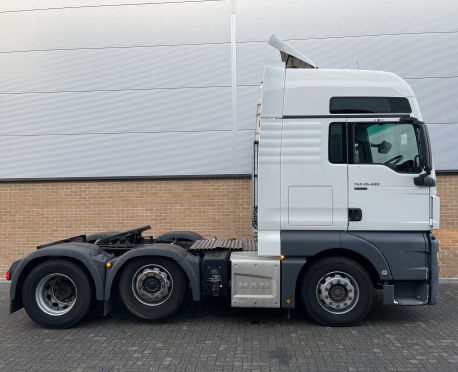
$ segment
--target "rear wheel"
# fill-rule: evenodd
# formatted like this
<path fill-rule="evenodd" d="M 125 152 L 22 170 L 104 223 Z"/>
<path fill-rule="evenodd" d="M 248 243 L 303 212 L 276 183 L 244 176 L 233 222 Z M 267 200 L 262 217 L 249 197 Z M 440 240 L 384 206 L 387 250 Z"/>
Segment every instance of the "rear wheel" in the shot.
<path fill-rule="evenodd" d="M 82 319 L 88 311 L 91 304 L 92 295 L 90 283 L 85 273 L 75 264 L 67 261 L 59 260 L 51 260 L 40 264 L 33 269 L 28 275 L 25 280 L 22 292 L 22 300 L 27 313 L 33 321 L 42 326 L 50 328 L 64 328 L 71 327 Z"/>
<path fill-rule="evenodd" d="M 342 257 L 329 257 L 314 263 L 307 271 L 302 284 L 301 291 L 302 302 L 306 310 L 311 317 L 320 324 L 336 326 L 352 325 L 364 319 L 370 310 L 373 302 L 373 294 L 372 281 L 367 273 L 360 264 L 352 260 Z"/>
<path fill-rule="evenodd" d="M 119 283 L 119 291 L 123 302 L 130 312 L 139 317 L 145 319 L 157 319 L 165 317 L 171 314 L 178 309 L 182 302 L 186 291 L 186 280 L 185 275 L 179 266 L 171 260 L 160 258 L 145 258 L 130 262 L 122 272 Z"/>

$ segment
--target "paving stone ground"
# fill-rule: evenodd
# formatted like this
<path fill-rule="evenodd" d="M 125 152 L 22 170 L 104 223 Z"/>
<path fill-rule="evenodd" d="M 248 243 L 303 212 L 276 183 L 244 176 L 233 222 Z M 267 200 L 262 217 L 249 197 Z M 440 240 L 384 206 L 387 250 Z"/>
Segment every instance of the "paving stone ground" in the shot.
<path fill-rule="evenodd" d="M 334 371 L 412 371 L 425 370 L 458 371 L 458 285 L 452 283 L 440 284 L 440 303 L 435 306 L 411 307 L 382 307 L 379 295 L 367 321 L 358 326 L 337 328 L 318 326 L 296 311 L 289 320 L 281 310 L 232 309 L 225 303 L 195 303 L 188 297 L 180 312 L 165 321 L 147 322 L 135 319 L 120 305 L 106 318 L 93 314 L 74 328 L 66 330 L 49 330 L 38 327 L 29 319 L 24 310 L 8 315 L 9 284 L 0 282 L 0 371 L 231 371 L 304 371 L 311 370 Z"/>

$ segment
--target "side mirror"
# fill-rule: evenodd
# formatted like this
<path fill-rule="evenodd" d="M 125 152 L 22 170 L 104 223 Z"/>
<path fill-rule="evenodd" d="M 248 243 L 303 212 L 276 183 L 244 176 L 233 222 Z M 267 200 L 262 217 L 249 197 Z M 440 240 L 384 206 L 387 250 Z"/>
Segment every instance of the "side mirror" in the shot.
<path fill-rule="evenodd" d="M 386 154 L 390 152 L 392 145 L 392 144 L 384 140 L 378 146 L 378 153 L 382 154 Z"/>
<path fill-rule="evenodd" d="M 370 144 L 371 147 L 376 147 L 379 154 L 386 154 L 390 152 L 392 146 L 393 145 L 385 140 L 378 144 Z"/>
<path fill-rule="evenodd" d="M 422 174 L 414 178 L 414 184 L 417 186 L 433 187 L 436 186 L 436 180 L 430 176 L 426 174 Z"/>

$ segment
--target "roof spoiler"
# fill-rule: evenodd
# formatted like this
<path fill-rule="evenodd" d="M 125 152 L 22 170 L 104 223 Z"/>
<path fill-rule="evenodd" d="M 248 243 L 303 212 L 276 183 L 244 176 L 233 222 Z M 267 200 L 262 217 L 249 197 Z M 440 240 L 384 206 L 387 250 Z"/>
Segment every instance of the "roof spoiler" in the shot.
<path fill-rule="evenodd" d="M 275 48 L 275 49 L 279 50 L 282 60 L 285 64 L 287 68 L 318 68 L 318 66 L 310 59 L 297 50 L 287 43 L 283 41 L 276 36 L 272 35 L 269 40 L 268 44 Z"/>

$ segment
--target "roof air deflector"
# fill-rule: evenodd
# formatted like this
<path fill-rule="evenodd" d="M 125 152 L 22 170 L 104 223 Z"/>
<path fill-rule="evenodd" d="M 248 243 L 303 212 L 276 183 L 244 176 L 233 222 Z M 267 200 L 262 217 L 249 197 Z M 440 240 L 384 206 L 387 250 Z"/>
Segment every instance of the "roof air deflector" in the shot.
<path fill-rule="evenodd" d="M 280 39 L 276 36 L 272 35 L 268 43 L 273 47 L 279 50 L 282 60 L 285 64 L 287 68 L 318 68 L 314 62 L 297 50 L 290 45 Z"/>

